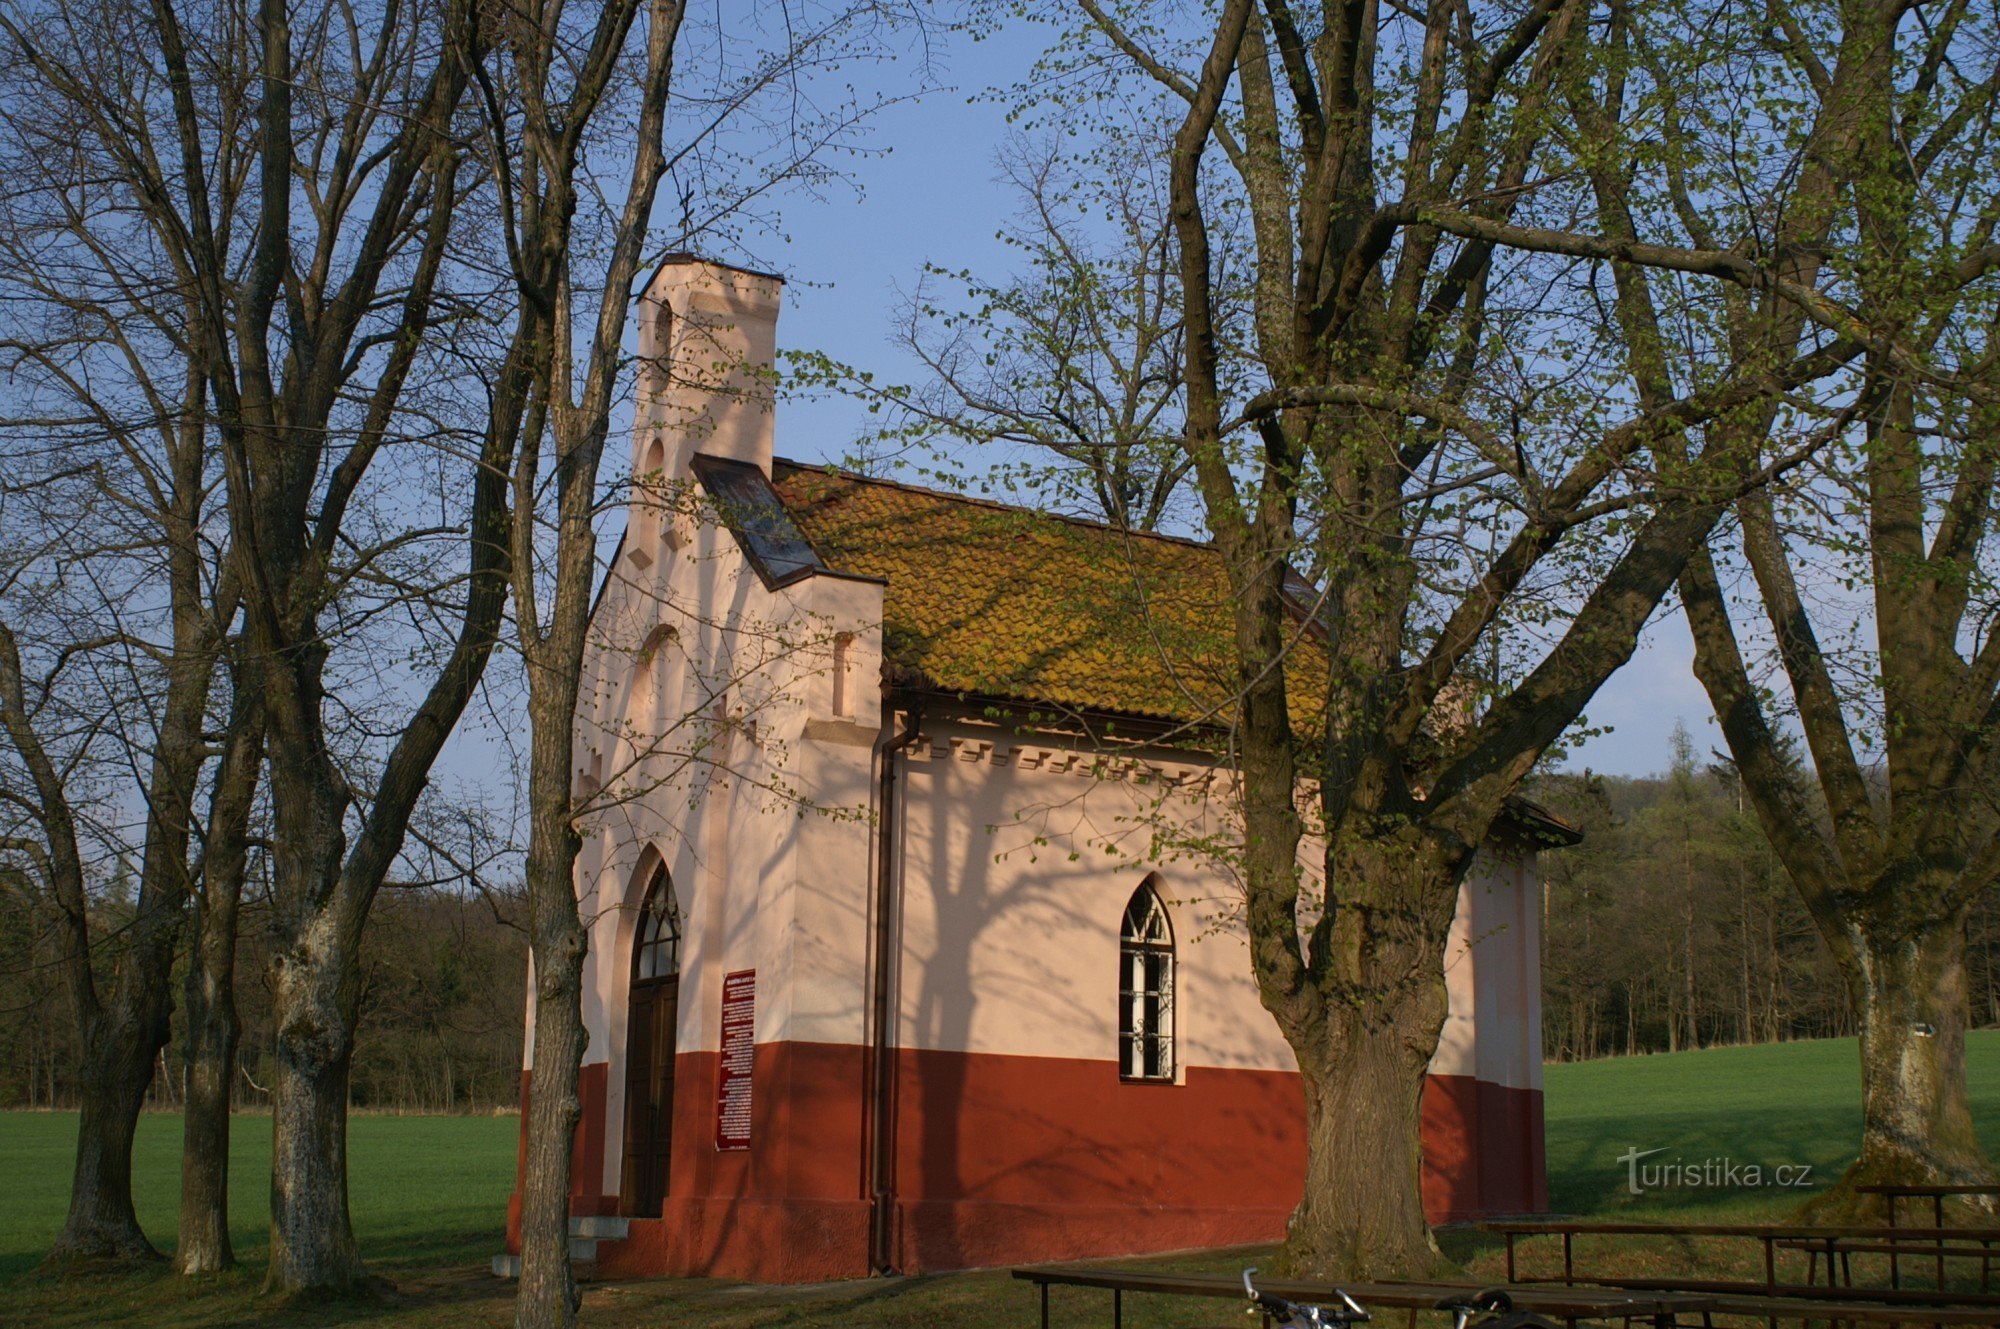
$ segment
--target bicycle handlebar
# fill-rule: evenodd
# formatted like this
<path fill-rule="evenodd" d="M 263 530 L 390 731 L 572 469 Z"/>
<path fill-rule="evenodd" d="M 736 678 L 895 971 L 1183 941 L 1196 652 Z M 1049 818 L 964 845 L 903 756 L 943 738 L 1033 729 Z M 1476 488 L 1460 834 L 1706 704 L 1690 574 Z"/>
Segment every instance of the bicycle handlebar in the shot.
<path fill-rule="evenodd" d="M 1334 1325 L 1338 1326 L 1368 1323 L 1371 1318 L 1368 1312 L 1345 1291 L 1337 1287 L 1332 1289 L 1343 1305 L 1331 1310 L 1321 1306 L 1294 1302 L 1256 1288 L 1253 1281 L 1257 1268 L 1249 1267 L 1243 1271 L 1243 1281 L 1246 1297 L 1252 1304 L 1253 1313 L 1260 1310 L 1295 1324 L 1306 1326 Z"/>
<path fill-rule="evenodd" d="M 1468 1313 L 1508 1313 L 1514 1309 L 1513 1299 L 1504 1288 L 1488 1288 L 1472 1293 L 1446 1297 L 1435 1303 L 1435 1309 L 1457 1311 L 1462 1310 Z"/>

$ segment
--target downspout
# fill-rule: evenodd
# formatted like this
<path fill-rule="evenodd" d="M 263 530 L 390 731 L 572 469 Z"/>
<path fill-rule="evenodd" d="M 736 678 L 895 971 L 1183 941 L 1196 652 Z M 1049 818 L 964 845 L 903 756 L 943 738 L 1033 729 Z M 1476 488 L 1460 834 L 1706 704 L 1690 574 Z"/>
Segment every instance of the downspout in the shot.
<path fill-rule="evenodd" d="M 895 1077 L 890 1032 L 896 906 L 900 897 L 900 861 L 895 852 L 897 758 L 920 737 L 921 703 L 912 702 L 908 729 L 882 744 L 878 801 L 878 832 L 873 969 L 871 976 L 871 1074 L 869 1268 L 872 1273 L 894 1272 L 894 1131 L 892 1104 Z M 894 695 L 885 683 L 882 705 L 885 737 L 893 733 L 895 721 Z"/>

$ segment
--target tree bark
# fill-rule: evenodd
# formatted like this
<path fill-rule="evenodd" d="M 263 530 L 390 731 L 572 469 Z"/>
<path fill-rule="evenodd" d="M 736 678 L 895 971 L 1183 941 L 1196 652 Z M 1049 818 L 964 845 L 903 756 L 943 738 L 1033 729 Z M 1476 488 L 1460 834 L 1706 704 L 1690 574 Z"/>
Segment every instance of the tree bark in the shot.
<path fill-rule="evenodd" d="M 272 1104 L 271 1255 L 266 1290 L 284 1294 L 348 1292 L 368 1284 L 353 1235 L 348 1204 L 345 1128 L 358 975 L 351 960 L 322 954 L 279 957 L 274 1017 L 277 1028 Z M 310 937 L 300 951 L 315 951 Z"/>
<path fill-rule="evenodd" d="M 235 1262 L 229 1231 L 228 1200 L 230 1117 L 240 1027 L 233 987 L 234 923 L 217 920 L 209 907 L 198 911 L 199 942 L 186 986 L 188 1043 L 183 1131 L 182 1182 L 175 1264 L 181 1274 L 215 1273 L 233 1266 Z"/>
<path fill-rule="evenodd" d="M 149 1023 L 145 1011 L 132 1009 L 108 1017 L 114 1028 L 87 1031 L 90 1046 L 80 1075 L 78 1140 L 69 1211 L 64 1225 L 47 1258 L 49 1265 L 60 1265 L 112 1260 L 151 1260 L 160 1258 L 138 1223 L 132 1200 L 132 1146 L 138 1117 L 152 1076 L 155 1048 L 165 1043 L 165 1003 L 160 1001 L 157 1018 Z"/>
<path fill-rule="evenodd" d="M 112 1260 L 160 1258 L 138 1224 L 131 1194 L 133 1138 L 159 1055 L 171 1036 L 171 976 L 187 895 L 188 822 L 201 761 L 199 727 L 213 664 L 198 603 L 177 606 L 177 646 L 146 790 L 149 812 L 135 915 L 116 944 L 109 982 L 99 987 L 92 954 L 108 947 L 90 934 L 88 906 L 79 869 L 68 869 L 64 967 L 80 1025 L 78 1145 L 69 1213 L 47 1258 L 51 1265 Z M 66 797 L 50 771 L 37 768 L 45 808 Z M 64 857 L 74 857 L 74 830 L 60 833 L 72 846 Z"/>
<path fill-rule="evenodd" d="M 201 884 L 195 898 L 195 940 L 186 982 L 187 1061 L 183 1121 L 182 1187 L 175 1264 L 181 1274 L 215 1273 L 234 1265 L 228 1218 L 230 1115 L 240 1027 L 234 984 L 238 912 L 247 856 L 247 830 L 262 760 L 263 731 L 256 687 L 244 669 L 238 667 L 229 734 L 216 777 Z"/>
<path fill-rule="evenodd" d="M 1423 1277 L 1447 1273 L 1452 1267 L 1432 1238 L 1421 1201 L 1421 1100 L 1430 1056 L 1442 1024 L 1445 1003 L 1441 971 L 1439 981 L 1377 1015 L 1342 1007 L 1327 1023 L 1322 1057 L 1301 1072 L 1306 1101 L 1307 1159 L 1304 1196 L 1288 1223 L 1279 1265 L 1289 1276 L 1350 1280 L 1380 1276 Z"/>
<path fill-rule="evenodd" d="M 1964 957 L 1965 912 L 1917 920 L 1913 924 L 1859 919 L 1851 926 L 1847 944 L 1834 950 L 1854 1007 L 1860 1014 L 1859 1048 L 1863 1091 L 1863 1128 L 1860 1155 L 1831 1189 L 1808 1204 L 1806 1213 L 1818 1221 L 1846 1222 L 1887 1219 L 1887 1199 L 1859 1192 L 1861 1185 L 1995 1184 L 1996 1174 L 1981 1149 L 1974 1129 L 1965 1070 L 1965 1039 L 1968 1011 Z M 1967 1201 L 1990 1214 L 1992 1200 Z"/>
<path fill-rule="evenodd" d="M 267 662 L 261 701 L 266 722 L 272 813 L 277 830 L 272 848 L 275 949 L 271 959 L 273 1046 L 270 1256 L 265 1290 L 283 1295 L 345 1293 L 365 1284 L 348 1212 L 345 1137 L 348 1078 L 359 992 L 358 951 L 360 925 L 386 862 L 401 842 L 410 800 L 380 792 L 353 855 L 371 859 L 356 883 L 347 880 L 346 789 L 325 750 L 320 729 L 318 672 L 324 657 L 312 646 L 287 650 L 252 618 L 249 649 Z"/>
<path fill-rule="evenodd" d="M 588 940 L 579 918 L 574 891 L 574 864 L 580 840 L 569 815 L 570 789 L 567 743 L 558 752 L 553 744 L 536 746 L 530 805 L 537 810 L 528 869 L 536 1017 L 527 1124 L 527 1148 L 521 1198 L 521 1279 L 517 1295 L 516 1324 L 523 1329 L 564 1329 L 574 1324 L 580 1300 L 569 1255 L 569 1217 L 574 1133 L 581 1114 L 577 1083 L 588 1037 L 581 1020 L 582 973 Z M 574 693 L 570 688 L 572 703 L 552 729 L 568 736 Z M 544 787 L 556 783 L 556 793 L 550 798 Z"/>
<path fill-rule="evenodd" d="M 592 331 L 579 391 L 572 358 L 579 319 L 569 256 L 577 199 L 575 131 L 603 107 L 612 64 L 589 70 L 559 97 L 539 87 L 522 119 L 523 142 L 533 160 L 558 163 L 539 178 L 540 197 L 523 213 L 537 222 L 515 275 L 528 292 L 490 429 L 520 441 L 512 519 L 514 602 L 530 687 L 530 838 L 528 865 L 536 1024 L 522 1191 L 522 1272 L 515 1305 L 520 1329 L 569 1329 L 580 1304 L 568 1253 L 568 1206 L 574 1133 L 580 1114 L 577 1085 L 587 1037 L 581 1019 L 582 971 L 588 940 L 578 907 L 574 869 L 581 842 L 571 769 L 576 716 L 596 573 L 595 503 L 627 312 L 665 162 L 662 142 L 677 39 L 686 8 L 680 0 L 624 0 L 598 9 L 599 36 L 608 50 L 620 48 L 643 13 L 645 51 L 629 187 L 612 232 L 615 237 L 589 319 Z M 544 425 L 553 444 L 555 555 L 545 618 L 537 585 L 539 523 L 551 515 L 536 509 Z M 560 131 L 542 107 L 565 104 L 569 121 Z M 542 52 L 543 77 L 563 63 Z"/>

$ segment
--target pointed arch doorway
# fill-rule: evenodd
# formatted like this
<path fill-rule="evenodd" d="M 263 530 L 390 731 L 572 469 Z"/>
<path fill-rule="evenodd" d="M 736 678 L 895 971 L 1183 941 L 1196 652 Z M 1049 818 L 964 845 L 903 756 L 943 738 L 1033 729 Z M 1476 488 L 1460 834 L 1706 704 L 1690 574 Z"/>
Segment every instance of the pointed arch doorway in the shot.
<path fill-rule="evenodd" d="M 670 878 L 663 864 L 652 869 L 634 938 L 625 1060 L 625 1127 L 620 1199 L 621 1213 L 634 1217 L 659 1217 L 668 1188 L 672 1133 L 681 921 Z"/>

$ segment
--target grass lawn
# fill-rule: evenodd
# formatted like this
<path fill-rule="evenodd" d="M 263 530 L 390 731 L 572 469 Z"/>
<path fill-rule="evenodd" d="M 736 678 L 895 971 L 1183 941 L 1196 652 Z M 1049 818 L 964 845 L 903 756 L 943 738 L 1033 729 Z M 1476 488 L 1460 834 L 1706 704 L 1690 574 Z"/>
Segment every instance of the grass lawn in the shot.
<path fill-rule="evenodd" d="M 0 1124 L 0 1324 L 213 1326 L 281 1323 L 455 1328 L 511 1324 L 511 1287 L 485 1273 L 486 1259 L 497 1250 L 516 1159 L 517 1118 L 356 1117 L 350 1127 L 353 1217 L 364 1254 L 395 1286 L 394 1293 L 367 1305 L 277 1308 L 256 1295 L 265 1249 L 269 1118 L 238 1117 L 232 1171 L 233 1234 L 244 1271 L 191 1285 L 161 1270 L 60 1282 L 31 1271 L 63 1219 L 74 1128 L 70 1114 L 9 1113 Z M 1860 1127 L 1854 1043 L 1836 1040 L 1760 1048 L 1735 1048 L 1547 1068 L 1546 1117 L 1552 1208 L 1564 1213 L 1666 1221 L 1780 1219 L 1810 1193 L 1801 1189 L 1672 1187 L 1631 1195 L 1624 1152 L 1662 1149 L 1647 1162 L 1725 1158 L 1764 1169 L 1810 1165 L 1816 1185 L 1829 1183 L 1852 1156 Z M 1031 1323 L 1032 1291 L 1001 1272 L 766 1290 L 693 1280 L 592 1286 L 585 1297 L 587 1322 L 615 1326 L 1010 1326 Z M 178 1182 L 179 1118 L 157 1114 L 142 1119 L 136 1161 L 140 1218 L 159 1246 L 171 1247 Z M 2000 1031 L 1981 1031 L 1968 1040 L 1974 1110 L 1989 1152 L 2000 1153 Z M 1173 1326 L 1234 1321 L 1234 1306 L 1135 1302 L 1127 1304 L 1127 1324 Z M 1233 1271 L 1256 1255 L 1236 1250 L 1141 1261 L 1150 1266 Z M 1450 1253 L 1484 1274 L 1498 1272 L 1495 1244 L 1473 1234 L 1448 1238 Z M 1072 1291 L 1068 1319 L 1080 1324 L 1105 1318 L 1101 1296 Z M 1685 1250 L 1662 1258 L 1706 1258 Z"/>
<path fill-rule="evenodd" d="M 519 1117 L 360 1116 L 349 1120 L 351 1214 L 366 1258 L 435 1266 L 484 1260 L 500 1248 L 508 1196 L 513 1188 Z M 0 1282 L 33 1268 L 59 1230 L 66 1208 L 76 1129 L 75 1115 L 67 1113 L 0 1113 L 0 1175 L 13 1201 L 0 1206 Z M 239 1260 L 260 1264 L 267 1258 L 270 1117 L 245 1114 L 233 1119 L 231 1177 L 232 1240 Z M 157 1246 L 171 1250 L 176 1232 L 181 1124 L 179 1114 L 143 1114 L 135 1148 L 135 1199 L 141 1223 Z"/>
<path fill-rule="evenodd" d="M 1626 1187 L 1630 1165 L 1618 1160 L 1628 1149 L 1664 1149 L 1652 1162 L 1678 1157 L 1690 1161 L 1721 1156 L 1764 1167 L 1810 1165 L 1816 1185 L 1828 1185 L 1855 1156 L 1860 1130 L 1859 1067 L 1855 1040 L 1842 1038 L 1762 1047 L 1738 1047 L 1546 1067 L 1545 1077 L 1546 1134 L 1552 1208 L 1558 1212 L 1635 1220 L 1728 1222 L 1738 1213 L 1762 1212 L 1772 1201 L 1771 1193 L 1687 1188 L 1632 1196 Z M 2000 1029 L 1968 1034 L 1968 1079 L 1976 1126 L 1988 1155 L 2000 1155 Z"/>

